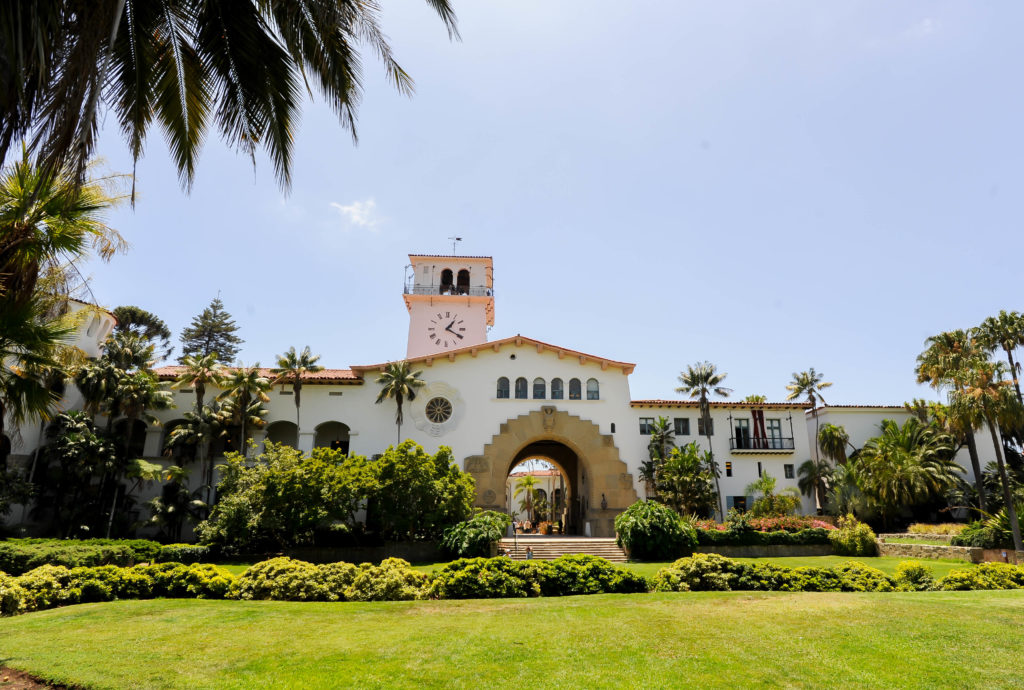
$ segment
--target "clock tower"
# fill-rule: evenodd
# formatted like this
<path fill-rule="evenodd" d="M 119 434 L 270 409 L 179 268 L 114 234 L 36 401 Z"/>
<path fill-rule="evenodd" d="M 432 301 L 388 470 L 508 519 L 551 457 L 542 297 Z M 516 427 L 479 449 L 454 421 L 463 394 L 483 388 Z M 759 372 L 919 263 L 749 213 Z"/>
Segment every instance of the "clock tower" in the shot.
<path fill-rule="evenodd" d="M 407 357 L 411 358 L 485 343 L 487 339 L 487 327 L 494 324 L 493 266 L 492 257 L 470 256 L 411 255 L 404 288 L 404 298 L 410 317 Z"/>

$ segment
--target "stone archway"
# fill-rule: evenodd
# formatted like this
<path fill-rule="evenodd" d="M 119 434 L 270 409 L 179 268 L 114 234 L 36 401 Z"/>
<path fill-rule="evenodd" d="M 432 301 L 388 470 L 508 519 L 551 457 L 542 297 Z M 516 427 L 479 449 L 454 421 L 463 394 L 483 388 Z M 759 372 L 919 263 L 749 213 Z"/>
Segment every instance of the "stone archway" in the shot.
<path fill-rule="evenodd" d="M 614 537 L 614 517 L 638 500 L 632 475 L 620 457 L 611 435 L 602 434 L 596 424 L 559 410 L 555 406 L 547 405 L 538 410 L 506 421 L 480 455 L 467 457 L 464 463 L 465 470 L 475 477 L 477 489 L 476 506 L 505 512 L 508 508 L 505 488 L 506 476 L 524 448 L 542 441 L 553 441 L 564 445 L 576 455 L 581 467 L 580 495 L 584 503 L 583 522 L 588 525 L 591 536 Z"/>

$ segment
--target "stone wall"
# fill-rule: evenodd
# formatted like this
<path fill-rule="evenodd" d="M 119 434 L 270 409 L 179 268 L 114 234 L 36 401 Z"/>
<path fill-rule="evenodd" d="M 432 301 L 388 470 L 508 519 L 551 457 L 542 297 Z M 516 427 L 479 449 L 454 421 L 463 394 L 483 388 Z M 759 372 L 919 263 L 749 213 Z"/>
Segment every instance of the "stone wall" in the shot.
<path fill-rule="evenodd" d="M 831 555 L 835 552 L 830 544 L 812 544 L 810 545 L 752 545 L 734 546 L 726 545 L 700 546 L 695 550 L 699 553 L 714 553 L 731 558 L 765 558 L 788 557 L 806 557 Z"/>
<path fill-rule="evenodd" d="M 896 543 L 886 542 L 878 539 L 879 556 L 893 556 L 911 559 L 947 559 L 962 560 L 975 563 L 982 562 L 984 549 L 971 547 L 948 546 L 917 544 Z"/>

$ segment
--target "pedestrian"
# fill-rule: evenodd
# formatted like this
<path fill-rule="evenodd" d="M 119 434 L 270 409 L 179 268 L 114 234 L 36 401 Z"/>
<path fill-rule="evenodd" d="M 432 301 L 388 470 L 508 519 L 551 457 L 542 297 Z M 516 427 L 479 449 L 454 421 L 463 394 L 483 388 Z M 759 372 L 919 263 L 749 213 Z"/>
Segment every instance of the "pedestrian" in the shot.
<path fill-rule="evenodd" d="M 531 560 L 533 559 L 533 554 L 532 547 L 528 546 L 527 545 L 526 554 L 526 559 Z"/>

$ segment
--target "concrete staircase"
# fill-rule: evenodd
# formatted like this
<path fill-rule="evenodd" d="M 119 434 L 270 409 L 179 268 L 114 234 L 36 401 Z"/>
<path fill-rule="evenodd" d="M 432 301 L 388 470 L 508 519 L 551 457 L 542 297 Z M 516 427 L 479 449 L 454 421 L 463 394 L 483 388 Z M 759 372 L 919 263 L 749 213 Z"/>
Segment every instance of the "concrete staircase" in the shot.
<path fill-rule="evenodd" d="M 534 560 L 552 560 L 563 555 L 574 554 L 585 554 L 599 556 L 613 562 L 626 562 L 626 555 L 613 538 L 562 537 L 554 536 L 528 536 L 519 536 L 517 540 L 506 538 L 501 540 L 500 548 L 506 550 L 514 560 L 524 560 L 526 556 L 526 547 L 531 547 Z"/>

